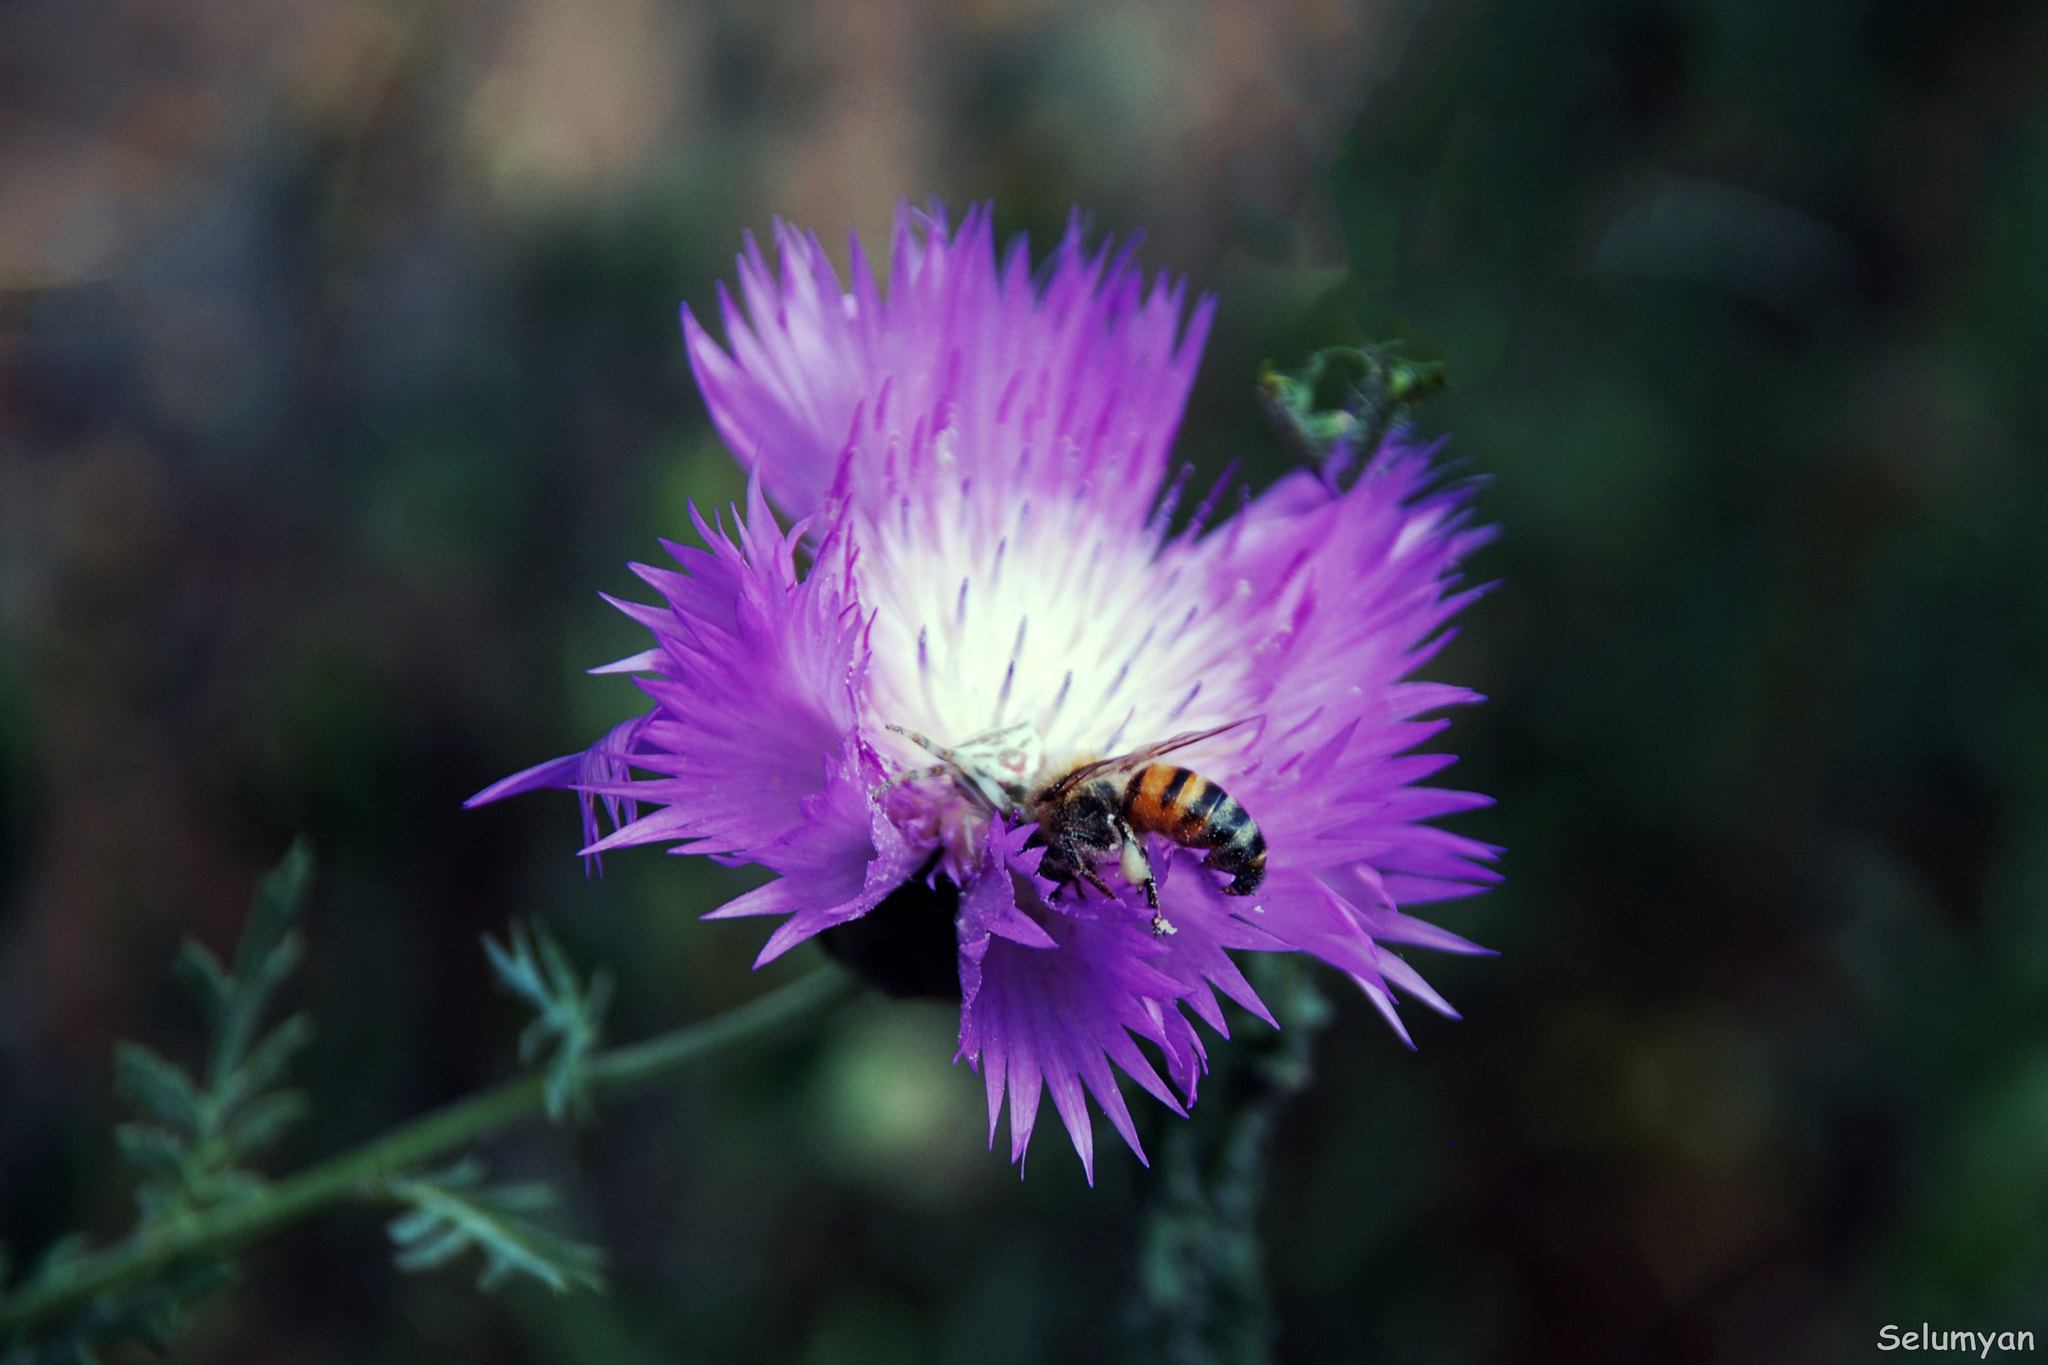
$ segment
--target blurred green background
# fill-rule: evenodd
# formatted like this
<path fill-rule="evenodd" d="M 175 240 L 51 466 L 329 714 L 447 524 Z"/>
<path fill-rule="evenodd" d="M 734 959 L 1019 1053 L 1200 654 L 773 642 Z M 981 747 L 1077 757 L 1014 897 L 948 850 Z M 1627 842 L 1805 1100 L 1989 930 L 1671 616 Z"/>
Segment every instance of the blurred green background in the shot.
<path fill-rule="evenodd" d="M 254 876 L 304 829 L 323 857 L 301 998 L 322 1031 L 300 1068 L 318 1111 L 280 1165 L 320 1156 L 511 1070 L 520 1010 L 493 991 L 476 938 L 529 911 L 621 975 L 615 1038 L 700 1018 L 806 969 L 816 950 L 752 977 L 762 925 L 695 921 L 754 877 L 637 850 L 585 881 L 566 795 L 463 813 L 463 797 L 639 708 L 629 682 L 580 672 L 639 646 L 595 592 L 636 593 L 625 565 L 741 489 L 688 377 L 674 306 L 707 307 L 744 229 L 772 217 L 876 240 L 898 195 L 996 199 L 999 225 L 1047 240 L 1074 202 L 1221 301 L 1181 448 L 1207 472 L 1240 457 L 1261 485 L 1289 459 L 1251 399 L 1256 363 L 1354 337 L 1399 335 L 1449 363 L 1454 389 L 1420 413 L 1491 486 L 1479 506 L 1505 533 L 1470 569 L 1500 583 L 1428 673 L 1488 693 L 1441 741 L 1464 758 L 1447 778 L 1499 798 L 1458 827 L 1508 847 L 1505 887 L 1435 916 L 1504 956 L 1419 963 L 1467 1017 L 1415 1016 L 1412 1055 L 1338 982 L 1315 1087 L 1283 1115 L 1264 1219 L 1285 1362 L 1779 1362 L 1865 1359 L 1884 1323 L 2048 1331 L 2048 11 L 2016 0 L 1210 0 L 139 0 L 0 7 L 0 1231 L 20 1255 L 73 1227 L 124 1228 L 130 1191 L 113 1158 L 110 1044 L 126 1034 L 191 1054 L 198 1025 L 167 971 L 182 934 L 229 944 Z M 1010 1362 L 1116 1360 L 1143 1172 L 1114 1149 L 1090 1192 L 1057 1129 L 1042 1127 L 1025 1182 L 985 1146 L 979 1081 L 953 1066 L 950 1010 L 863 1001 L 813 1038 L 609 1110 L 589 1131 L 529 1131 L 492 1149 L 497 1171 L 554 1178 L 571 1227 L 612 1252 L 610 1298 L 477 1297 L 463 1272 L 401 1277 L 370 1213 L 310 1226 L 248 1259 L 244 1281 L 203 1307 L 173 1358 L 209 1362 Z"/>

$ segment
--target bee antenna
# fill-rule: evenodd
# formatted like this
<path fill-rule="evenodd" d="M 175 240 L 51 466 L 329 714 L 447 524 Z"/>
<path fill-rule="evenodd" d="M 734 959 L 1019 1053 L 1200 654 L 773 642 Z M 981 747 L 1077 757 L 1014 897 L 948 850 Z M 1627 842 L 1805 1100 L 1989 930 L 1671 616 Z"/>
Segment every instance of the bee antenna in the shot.
<path fill-rule="evenodd" d="M 882 790 L 887 791 L 897 786 L 941 776 L 946 773 L 946 765 L 938 764 L 919 769 L 910 770 L 896 776 L 884 784 Z"/>
<path fill-rule="evenodd" d="M 938 744 L 917 731 L 893 722 L 885 722 L 885 728 L 906 737 L 923 749 L 942 759 L 949 759 L 950 751 L 944 746 Z"/>

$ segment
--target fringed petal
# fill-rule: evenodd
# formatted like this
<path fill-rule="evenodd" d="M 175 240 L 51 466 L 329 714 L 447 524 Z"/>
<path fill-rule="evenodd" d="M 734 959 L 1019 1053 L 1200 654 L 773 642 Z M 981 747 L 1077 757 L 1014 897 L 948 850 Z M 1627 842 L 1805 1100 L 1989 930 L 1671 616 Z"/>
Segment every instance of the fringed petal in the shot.
<path fill-rule="evenodd" d="M 1021 244 L 999 268 L 989 208 L 975 206 L 951 232 L 942 211 L 920 212 L 905 205 L 898 210 L 889 290 L 884 298 L 857 254 L 851 293 L 843 292 L 816 237 L 776 225 L 783 284 L 777 289 L 752 242 L 739 261 L 746 308 L 725 313 L 729 354 L 684 309 L 686 348 L 716 425 L 743 464 L 758 472 L 778 506 L 799 517 L 822 509 L 847 451 L 858 452 L 843 494 L 864 516 L 880 516 L 901 488 L 969 473 L 990 483 L 989 496 L 1068 495 L 1084 484 L 1117 491 L 1131 530 L 1141 526 L 1161 477 L 1213 310 L 1204 300 L 1183 330 L 1184 289 L 1159 280 L 1148 292 L 1129 253 L 1087 248 L 1078 214 L 1034 282 Z M 1085 465 L 1057 458 L 1068 450 L 1085 453 Z M 1027 448 L 1042 453 L 1037 460 L 1015 458 Z"/>
<path fill-rule="evenodd" d="M 802 801 L 803 821 L 768 848 L 757 851 L 754 859 L 783 876 L 705 915 L 709 919 L 771 914 L 787 914 L 761 951 L 754 965 L 761 966 L 824 930 L 864 915 L 911 876 L 926 855 L 909 843 L 872 797 L 879 780 L 855 742 L 849 739 L 845 755 L 827 781 L 826 790 Z"/>
<path fill-rule="evenodd" d="M 1003 938 L 988 939 L 975 1000 L 963 1008 L 960 1053 L 985 1071 L 989 1091 L 991 1138 L 1005 1096 L 1009 1103 L 1012 1161 L 1022 1162 L 1034 1128 L 1041 1090 L 1048 1090 L 1093 1184 L 1093 1142 L 1082 1091 L 1092 1094 L 1132 1151 L 1145 1157 L 1108 1065 L 1111 1061 L 1156 1098 L 1179 1113 L 1182 1108 L 1136 1045 L 1133 1036 L 1148 1038 L 1170 1052 L 1184 1040 L 1170 1040 L 1159 1011 L 1188 1027 L 1174 1005 L 1180 985 L 1152 964 L 1158 952 L 1147 930 L 1114 918 L 1086 919 L 1052 912 L 1043 919 L 1055 948 L 1033 949 Z"/>
<path fill-rule="evenodd" d="M 627 820 L 601 847 L 688 840 L 688 850 L 769 862 L 768 852 L 806 822 L 806 803 L 823 794 L 856 722 L 858 692 L 868 663 L 864 624 L 845 574 L 817 568 L 800 580 L 793 563 L 798 531 L 780 532 L 756 482 L 750 486 L 748 511 L 728 535 L 707 527 L 710 550 L 675 550 L 682 572 L 648 570 L 643 576 L 664 595 L 667 605 L 646 615 L 660 644 L 649 676 L 638 681 L 657 706 L 641 723 L 632 765 L 660 776 L 628 781 L 622 771 L 586 787 L 597 795 L 659 806 L 651 816 Z"/>

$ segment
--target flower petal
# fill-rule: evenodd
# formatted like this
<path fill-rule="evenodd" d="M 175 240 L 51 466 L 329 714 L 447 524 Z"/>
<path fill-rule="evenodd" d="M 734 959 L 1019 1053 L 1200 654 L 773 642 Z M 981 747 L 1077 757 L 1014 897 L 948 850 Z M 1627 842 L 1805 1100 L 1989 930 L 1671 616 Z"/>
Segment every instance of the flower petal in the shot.
<path fill-rule="evenodd" d="M 777 842 L 754 853 L 755 860 L 782 874 L 782 879 L 751 891 L 703 917 L 714 919 L 766 914 L 788 914 L 758 955 L 755 966 L 761 966 L 821 931 L 866 914 L 914 873 L 928 855 L 908 842 L 870 794 L 880 785 L 879 775 L 851 737 L 842 761 L 834 766 L 824 792 L 803 800 L 803 821 Z"/>
<path fill-rule="evenodd" d="M 778 291 L 752 242 L 739 261 L 746 311 L 727 311 L 728 356 L 685 309 L 688 352 L 716 425 L 743 464 L 758 472 L 780 507 L 798 517 L 821 510 L 837 474 L 844 473 L 843 496 L 869 518 L 885 513 L 901 491 L 964 475 L 988 481 L 992 498 L 1070 493 L 1083 482 L 1117 493 L 1132 531 L 1142 526 L 1160 480 L 1212 310 L 1204 301 L 1182 331 L 1183 288 L 1160 282 L 1147 292 L 1127 250 L 1113 258 L 1107 245 L 1088 251 L 1078 213 L 1035 282 L 1021 237 L 998 266 L 989 208 L 971 208 L 954 234 L 940 212 L 920 213 L 904 205 L 897 212 L 889 293 L 884 298 L 855 243 L 852 292 L 844 294 L 816 238 L 776 224 L 783 283 Z"/>
<path fill-rule="evenodd" d="M 1160 953 L 1148 931 L 1121 920 L 1050 913 L 1042 923 L 1058 946 L 1051 950 L 1029 948 L 1003 938 L 988 939 L 976 998 L 963 1008 L 960 1052 L 984 1071 L 989 1097 L 991 1142 L 1008 1083 L 1012 1161 L 1022 1162 L 1034 1127 L 1041 1090 L 1049 1090 L 1093 1184 L 1093 1138 L 1081 1090 L 1091 1093 L 1131 1149 L 1144 1161 L 1143 1151 L 1108 1064 L 1113 1062 L 1175 1113 L 1183 1110 L 1134 1042 L 1133 1033 L 1169 1049 L 1187 1046 L 1177 1033 L 1193 1031 L 1174 1004 L 1181 987 L 1150 963 Z"/>
<path fill-rule="evenodd" d="M 793 559 L 800 531 L 780 532 L 756 482 L 749 489 L 749 511 L 731 536 L 707 532 L 710 550 L 675 549 L 682 572 L 646 569 L 644 575 L 667 599 L 666 608 L 641 609 L 660 646 L 655 677 L 638 680 L 657 705 L 641 729 L 632 765 L 661 776 L 591 785 L 590 791 L 664 806 L 591 846 L 593 851 L 652 841 L 689 840 L 683 851 L 719 853 L 766 862 L 765 852 L 806 821 L 805 802 L 824 793 L 847 736 L 855 731 L 856 698 L 867 664 L 865 626 L 842 563 L 820 564 L 799 581 Z"/>

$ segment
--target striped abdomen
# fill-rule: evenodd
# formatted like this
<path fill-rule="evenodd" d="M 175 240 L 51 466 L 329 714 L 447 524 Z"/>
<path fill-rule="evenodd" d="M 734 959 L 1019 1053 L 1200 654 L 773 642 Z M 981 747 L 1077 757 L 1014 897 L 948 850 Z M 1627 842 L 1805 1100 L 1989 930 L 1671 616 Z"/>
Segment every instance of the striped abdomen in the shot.
<path fill-rule="evenodd" d="M 1225 893 L 1240 896 L 1253 894 L 1264 879 L 1266 841 L 1246 809 L 1219 786 L 1187 768 L 1155 762 L 1131 775 L 1125 790 L 1122 817 L 1131 830 L 1158 833 L 1185 847 L 1209 850 L 1203 865 L 1230 873 L 1233 878 Z"/>

